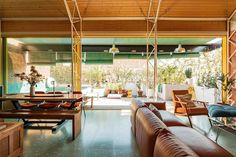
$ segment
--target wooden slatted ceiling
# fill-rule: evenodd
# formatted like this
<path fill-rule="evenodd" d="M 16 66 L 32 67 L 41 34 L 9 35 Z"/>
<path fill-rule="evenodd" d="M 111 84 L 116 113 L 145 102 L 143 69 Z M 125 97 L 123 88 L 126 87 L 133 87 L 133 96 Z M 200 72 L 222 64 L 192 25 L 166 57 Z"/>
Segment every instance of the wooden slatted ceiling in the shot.
<path fill-rule="evenodd" d="M 233 11 L 236 7 L 236 0 L 162 0 L 160 12 L 160 16 L 171 17 L 228 17 Z M 149 5 L 149 0 L 77 0 L 78 2 L 82 17 L 105 17 L 142 16 L 147 16 L 148 9 Z M 68 17 L 62 0 L 0 0 L 0 17 Z M 157 4 L 157 0 L 154 0 L 154 6 L 158 5 Z"/>

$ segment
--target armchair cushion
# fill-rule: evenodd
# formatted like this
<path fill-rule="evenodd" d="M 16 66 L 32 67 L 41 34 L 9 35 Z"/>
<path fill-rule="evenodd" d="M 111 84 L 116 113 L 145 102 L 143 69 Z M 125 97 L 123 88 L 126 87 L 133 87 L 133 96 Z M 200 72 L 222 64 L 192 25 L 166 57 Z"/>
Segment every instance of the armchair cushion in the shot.
<path fill-rule="evenodd" d="M 185 103 L 186 107 L 196 107 L 196 106 L 194 102 L 195 101 L 190 100 L 192 99 L 192 95 L 190 94 L 187 94 L 183 95 L 176 95 L 177 99 L 181 102 Z"/>

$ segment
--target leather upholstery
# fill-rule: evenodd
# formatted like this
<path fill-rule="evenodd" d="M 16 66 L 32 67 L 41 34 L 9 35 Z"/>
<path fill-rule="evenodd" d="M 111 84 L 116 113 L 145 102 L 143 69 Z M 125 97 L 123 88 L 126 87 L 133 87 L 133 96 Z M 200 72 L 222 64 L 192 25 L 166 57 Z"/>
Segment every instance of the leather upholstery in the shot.
<path fill-rule="evenodd" d="M 135 134 L 135 127 L 136 129 L 135 125 L 136 115 L 138 109 L 145 106 L 145 104 L 140 100 L 136 99 L 132 99 L 131 106 L 131 120 L 130 118 L 131 122 L 131 128 L 133 132 L 134 136 Z"/>
<path fill-rule="evenodd" d="M 192 128 L 184 126 L 182 122 L 176 117 L 172 114 L 166 111 L 160 110 L 163 120 L 163 122 L 150 110 L 146 107 L 143 107 L 143 102 L 134 100 L 136 101 L 132 101 L 131 110 L 133 118 L 131 116 L 131 121 L 136 124 L 131 124 L 135 127 L 135 131 L 136 142 L 139 148 L 141 157 L 180 157 L 184 156 L 189 157 L 194 157 L 198 156 L 203 157 L 234 157 L 223 148 L 209 139 Z M 164 124 L 165 122 L 169 127 Z M 172 126 L 177 125 L 179 126 Z"/>
<path fill-rule="evenodd" d="M 167 130 L 166 129 L 162 129 L 159 133 L 157 137 L 154 152 L 154 156 L 152 157 L 198 157 L 198 155 L 193 151 L 187 145 L 182 142 L 174 135 Z"/>
<path fill-rule="evenodd" d="M 233 157 L 232 155 L 220 146 L 209 139 L 203 135 L 199 133 L 195 130 L 191 128 L 187 127 L 173 126 L 175 127 L 169 127 L 170 132 L 171 132 L 176 136 L 184 143 L 189 147 L 197 154 L 201 157 L 207 157 L 205 156 L 212 157 Z"/>
<path fill-rule="evenodd" d="M 167 111 L 159 110 L 160 113 L 162 117 L 162 119 L 165 125 L 169 126 L 167 127 L 172 126 L 186 126 L 180 119 L 173 114 Z"/>
<path fill-rule="evenodd" d="M 145 102 L 144 101 L 145 105 L 150 106 L 148 105 L 152 104 L 159 110 L 166 110 L 166 102 Z"/>
<path fill-rule="evenodd" d="M 159 119 L 158 119 L 156 115 L 149 110 L 148 108 L 144 107 L 139 109 L 138 110 L 136 116 L 136 141 L 138 145 L 140 152 L 141 156 L 144 157 L 153 157 L 154 148 L 156 140 L 157 135 L 160 130 L 164 128 L 168 129 L 167 128 L 166 125 Z"/>

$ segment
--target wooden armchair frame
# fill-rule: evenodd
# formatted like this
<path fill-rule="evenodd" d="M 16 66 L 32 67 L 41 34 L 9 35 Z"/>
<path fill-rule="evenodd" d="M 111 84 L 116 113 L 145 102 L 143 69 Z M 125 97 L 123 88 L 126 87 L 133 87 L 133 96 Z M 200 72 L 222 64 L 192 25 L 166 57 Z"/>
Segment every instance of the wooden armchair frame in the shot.
<path fill-rule="evenodd" d="M 208 114 L 207 105 L 206 107 L 206 102 L 196 100 L 192 100 L 195 102 L 202 105 L 202 107 L 200 107 L 200 105 L 196 107 L 188 107 L 186 102 L 181 102 L 183 101 L 176 100 L 176 95 L 184 95 L 185 92 L 187 95 L 188 91 L 189 90 L 179 90 L 181 92 L 178 92 L 178 90 L 174 90 L 173 89 L 172 94 L 173 102 L 175 106 L 175 114 L 179 114 L 182 115 L 187 116 L 191 127 L 193 127 L 192 124 L 190 116 L 196 116 L 203 115 L 207 115 L 211 126 L 212 126 L 212 124 Z M 182 108 L 181 113 L 178 113 L 178 108 Z M 183 94 L 179 94 L 179 93 L 183 93 Z"/>

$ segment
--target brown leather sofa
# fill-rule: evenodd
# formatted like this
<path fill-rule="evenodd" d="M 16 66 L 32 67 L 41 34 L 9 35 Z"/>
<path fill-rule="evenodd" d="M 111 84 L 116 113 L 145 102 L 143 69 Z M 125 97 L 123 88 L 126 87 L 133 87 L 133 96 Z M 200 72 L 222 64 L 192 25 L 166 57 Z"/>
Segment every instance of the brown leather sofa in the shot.
<path fill-rule="evenodd" d="M 131 105 L 131 120 L 132 130 L 135 136 L 137 144 L 138 145 L 141 157 L 180 157 L 184 156 L 189 157 L 205 157 L 209 156 L 216 157 L 234 157 L 223 148 L 195 130 L 183 124 L 181 120 L 168 111 L 163 110 L 159 110 L 163 120 L 161 120 L 147 107 L 149 104 L 146 105 L 142 102 L 134 98 Z M 158 109 L 158 102 L 154 104 Z M 163 107 L 163 104 L 159 105 Z"/>

